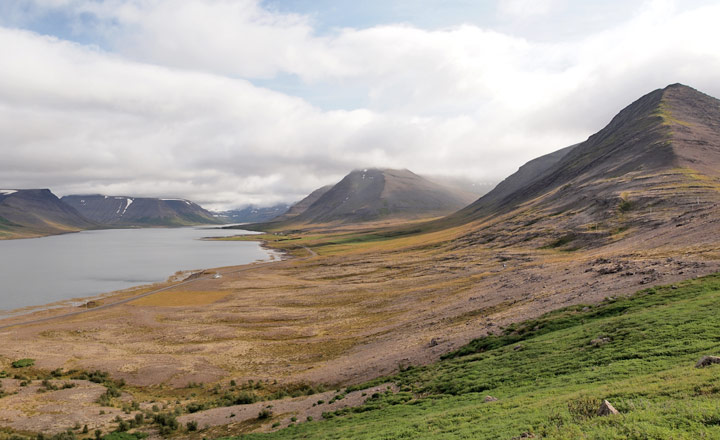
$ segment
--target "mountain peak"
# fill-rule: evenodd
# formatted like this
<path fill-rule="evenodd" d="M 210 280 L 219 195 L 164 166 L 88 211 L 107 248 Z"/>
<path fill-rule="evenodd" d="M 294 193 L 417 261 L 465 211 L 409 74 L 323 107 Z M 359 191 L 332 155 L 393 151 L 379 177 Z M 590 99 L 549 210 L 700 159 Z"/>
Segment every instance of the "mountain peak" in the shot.
<path fill-rule="evenodd" d="M 298 223 L 315 224 L 334 222 L 358 222 L 392 218 L 413 218 L 430 217 L 447 214 L 465 206 L 469 201 L 466 194 L 430 181 L 406 169 L 363 168 L 354 170 L 331 188 L 321 190 L 316 199 L 300 213 L 293 217 L 286 215 L 281 220 L 285 220 L 291 217 L 291 221 Z"/>
<path fill-rule="evenodd" d="M 674 83 L 666 86 L 663 90 L 674 89 L 679 89 L 677 88 L 684 89 L 682 88 L 687 89 L 695 91 L 697 91 L 697 90 L 692 88 L 692 87 L 685 85 L 681 83 Z"/>
<path fill-rule="evenodd" d="M 529 201 L 542 199 L 549 204 L 554 204 L 558 210 L 583 207 L 589 203 L 599 205 L 606 202 L 610 207 L 623 191 L 637 191 L 634 185 L 668 185 L 663 180 L 684 170 L 691 170 L 713 178 L 720 177 L 720 101 L 690 87 L 680 84 L 672 84 L 663 89 L 657 89 L 643 96 L 620 111 L 607 126 L 573 148 L 548 155 L 531 162 L 531 172 L 523 168 L 459 214 L 455 218 L 480 218 L 499 211 L 509 211 Z M 657 179 L 665 183 L 656 183 Z"/>
<path fill-rule="evenodd" d="M 675 156 L 677 166 L 685 168 L 691 168 L 708 175 L 716 177 L 720 176 L 720 100 L 687 86 L 679 85 L 672 85 L 664 89 L 662 100 L 658 108 L 657 115 L 662 118 L 662 124 L 669 130 L 672 149 Z"/>
<path fill-rule="evenodd" d="M 83 216 L 75 209 L 63 203 L 50 190 L 46 189 L 22 189 L 0 190 L 0 238 L 31 237 L 75 231 L 96 227 L 97 225 Z"/>

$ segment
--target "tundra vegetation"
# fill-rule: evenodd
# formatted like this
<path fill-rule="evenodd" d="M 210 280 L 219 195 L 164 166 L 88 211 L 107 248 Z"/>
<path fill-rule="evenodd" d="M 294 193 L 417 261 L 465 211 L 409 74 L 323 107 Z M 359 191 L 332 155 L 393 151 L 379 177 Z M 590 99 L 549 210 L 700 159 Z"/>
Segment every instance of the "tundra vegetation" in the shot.
<path fill-rule="evenodd" d="M 696 369 L 695 364 L 703 355 L 720 353 L 720 316 L 716 312 L 720 306 L 720 273 L 675 285 L 644 289 L 629 297 L 610 298 L 597 305 L 579 305 L 555 311 L 538 318 L 506 327 L 500 334 L 478 339 L 446 356 L 442 361 L 423 367 L 410 367 L 395 375 L 352 387 L 348 391 L 387 381 L 394 382 L 401 391 L 373 394 L 363 406 L 327 413 L 320 423 L 302 423 L 268 434 L 252 434 L 236 438 L 249 439 L 343 438 L 351 432 L 353 438 L 381 439 L 396 438 L 569 438 L 678 439 L 719 438 L 720 428 L 717 407 L 720 402 L 720 365 Z M 601 402 L 607 398 L 621 414 L 602 417 L 597 415 Z"/>

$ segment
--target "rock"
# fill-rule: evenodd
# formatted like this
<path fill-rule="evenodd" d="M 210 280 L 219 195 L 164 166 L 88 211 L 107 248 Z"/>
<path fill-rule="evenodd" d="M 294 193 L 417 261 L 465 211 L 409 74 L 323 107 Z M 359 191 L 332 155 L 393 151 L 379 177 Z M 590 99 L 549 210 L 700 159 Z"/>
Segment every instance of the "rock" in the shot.
<path fill-rule="evenodd" d="M 617 264 L 614 266 L 603 268 L 601 268 L 597 271 L 599 275 L 603 275 L 612 274 L 620 272 L 624 270 L 624 268 L 621 264 Z"/>
<path fill-rule="evenodd" d="M 619 410 L 618 412 L 607 400 L 603 400 L 603 402 L 597 412 L 597 415 L 600 416 L 614 415 L 619 414 Z"/>
<path fill-rule="evenodd" d="M 713 364 L 720 364 L 720 357 L 716 356 L 704 356 L 696 363 L 695 367 L 697 368 L 701 368 L 709 366 Z"/>
<path fill-rule="evenodd" d="M 598 338 L 591 340 L 591 344 L 596 347 L 598 347 L 606 344 L 610 342 L 610 338 L 606 337 L 600 337 L 602 338 Z"/>
<path fill-rule="evenodd" d="M 491 402 L 498 401 L 498 399 L 492 396 L 489 395 L 485 397 L 484 401 L 487 402 Z"/>
<path fill-rule="evenodd" d="M 524 345 L 520 344 L 519 344 L 513 347 L 514 352 L 515 351 L 520 351 L 524 349 Z"/>
<path fill-rule="evenodd" d="M 440 341 L 438 338 L 432 338 L 429 344 L 429 347 L 434 347 L 438 345 L 439 345 Z"/>

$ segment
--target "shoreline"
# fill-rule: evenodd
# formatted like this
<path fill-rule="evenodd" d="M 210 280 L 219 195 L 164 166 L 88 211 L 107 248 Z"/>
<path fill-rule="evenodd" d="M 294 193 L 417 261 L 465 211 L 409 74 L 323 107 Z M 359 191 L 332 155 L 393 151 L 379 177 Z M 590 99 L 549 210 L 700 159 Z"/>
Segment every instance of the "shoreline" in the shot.
<path fill-rule="evenodd" d="M 30 232 L 31 235 L 23 236 L 19 236 L 11 231 L 5 231 L 11 236 L 0 235 L 0 241 L 7 240 L 21 240 L 43 238 L 89 231 L 120 230 L 137 229 L 167 229 L 190 228 L 224 229 L 224 226 L 232 226 L 236 224 L 223 225 L 225 224 L 192 224 L 190 225 L 149 225 L 145 226 L 135 225 L 124 226 L 118 225 L 103 225 L 92 228 L 67 230 L 63 230 L 55 232 Z"/>
<path fill-rule="evenodd" d="M 94 295 L 71 298 L 38 305 L 33 305 L 7 310 L 0 310 L 0 330 L 23 325 L 29 325 L 73 316 L 120 305 L 173 288 L 201 280 L 209 279 L 216 273 L 222 275 L 245 271 L 273 263 L 277 263 L 294 258 L 291 254 L 283 250 L 271 248 L 266 240 L 246 240 L 258 242 L 260 247 L 268 252 L 267 259 L 259 260 L 244 264 L 229 266 L 222 266 L 202 269 L 180 270 L 167 277 L 165 281 L 144 284 Z M 206 237 L 200 240 L 216 241 L 211 237 Z M 38 316 L 37 319 L 21 320 L 32 316 Z M 149 292 L 136 293 L 151 288 Z M 118 300 L 108 303 L 104 302 L 114 299 Z M 206 273 L 209 276 L 198 276 Z M 243 236 L 251 236 L 254 234 L 246 234 Z M 20 322 L 7 322 L 15 320 Z M 57 314 L 53 312 L 62 312 Z"/>
<path fill-rule="evenodd" d="M 128 289 L 106 293 L 102 295 L 79 298 L 52 303 L 42 306 L 34 306 L 42 309 L 29 312 L 25 314 L 20 313 L 10 317 L 0 318 L 0 330 L 5 330 L 13 327 L 43 323 L 52 320 L 72 317 L 125 304 L 151 295 L 199 281 L 212 279 L 214 274 L 225 275 L 250 270 L 286 260 L 271 260 L 273 261 L 254 262 L 243 265 L 205 269 L 197 271 L 187 271 L 192 273 L 182 281 L 147 284 Z M 154 289 L 112 302 L 89 306 L 97 298 L 110 299 L 119 297 L 140 290 L 163 285 Z M 5 321 L 15 318 L 26 317 L 45 312 L 62 311 L 69 310 L 65 313 L 5 324 Z M 69 305 L 63 308 L 62 303 L 71 301 L 78 302 L 79 299 L 83 304 L 79 306 Z M 206 274 L 207 276 L 192 277 L 197 274 Z M 225 271 L 219 271 L 219 269 L 232 269 Z M 87 308 L 76 309 L 85 305 Z M 21 308 L 14 311 L 24 310 Z"/>

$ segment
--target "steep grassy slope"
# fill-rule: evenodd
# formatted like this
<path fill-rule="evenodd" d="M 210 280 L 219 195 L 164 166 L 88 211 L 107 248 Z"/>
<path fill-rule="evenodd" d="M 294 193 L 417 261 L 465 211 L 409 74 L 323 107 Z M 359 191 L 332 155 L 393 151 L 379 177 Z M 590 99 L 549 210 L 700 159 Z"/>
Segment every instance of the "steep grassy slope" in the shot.
<path fill-rule="evenodd" d="M 537 438 L 640 439 L 691 439 L 720 437 L 720 425 L 717 409 L 720 402 L 720 365 L 699 369 L 693 366 L 702 355 L 720 354 L 720 316 L 715 312 L 720 305 L 720 274 L 679 284 L 643 290 L 629 298 L 611 299 L 594 306 L 576 306 L 551 313 L 535 320 L 508 327 L 499 335 L 476 340 L 437 363 L 425 367 L 409 369 L 388 379 L 400 386 L 400 392 L 375 395 L 362 407 L 325 415 L 331 420 L 298 424 L 269 435 L 247 435 L 246 439 L 355 438 L 361 439 L 440 438 L 509 439 L 531 434 Z M 622 415 L 598 417 L 595 413 L 602 399 L 608 399 Z M 485 402 L 487 395 L 500 399 L 494 402 Z"/>
<path fill-rule="evenodd" d="M 33 189 L 29 190 L 0 190 L 0 238 L 17 238 L 32 237 L 76 231 L 97 227 L 96 224 L 84 217 L 73 208 L 63 203 L 49 189 Z"/>

